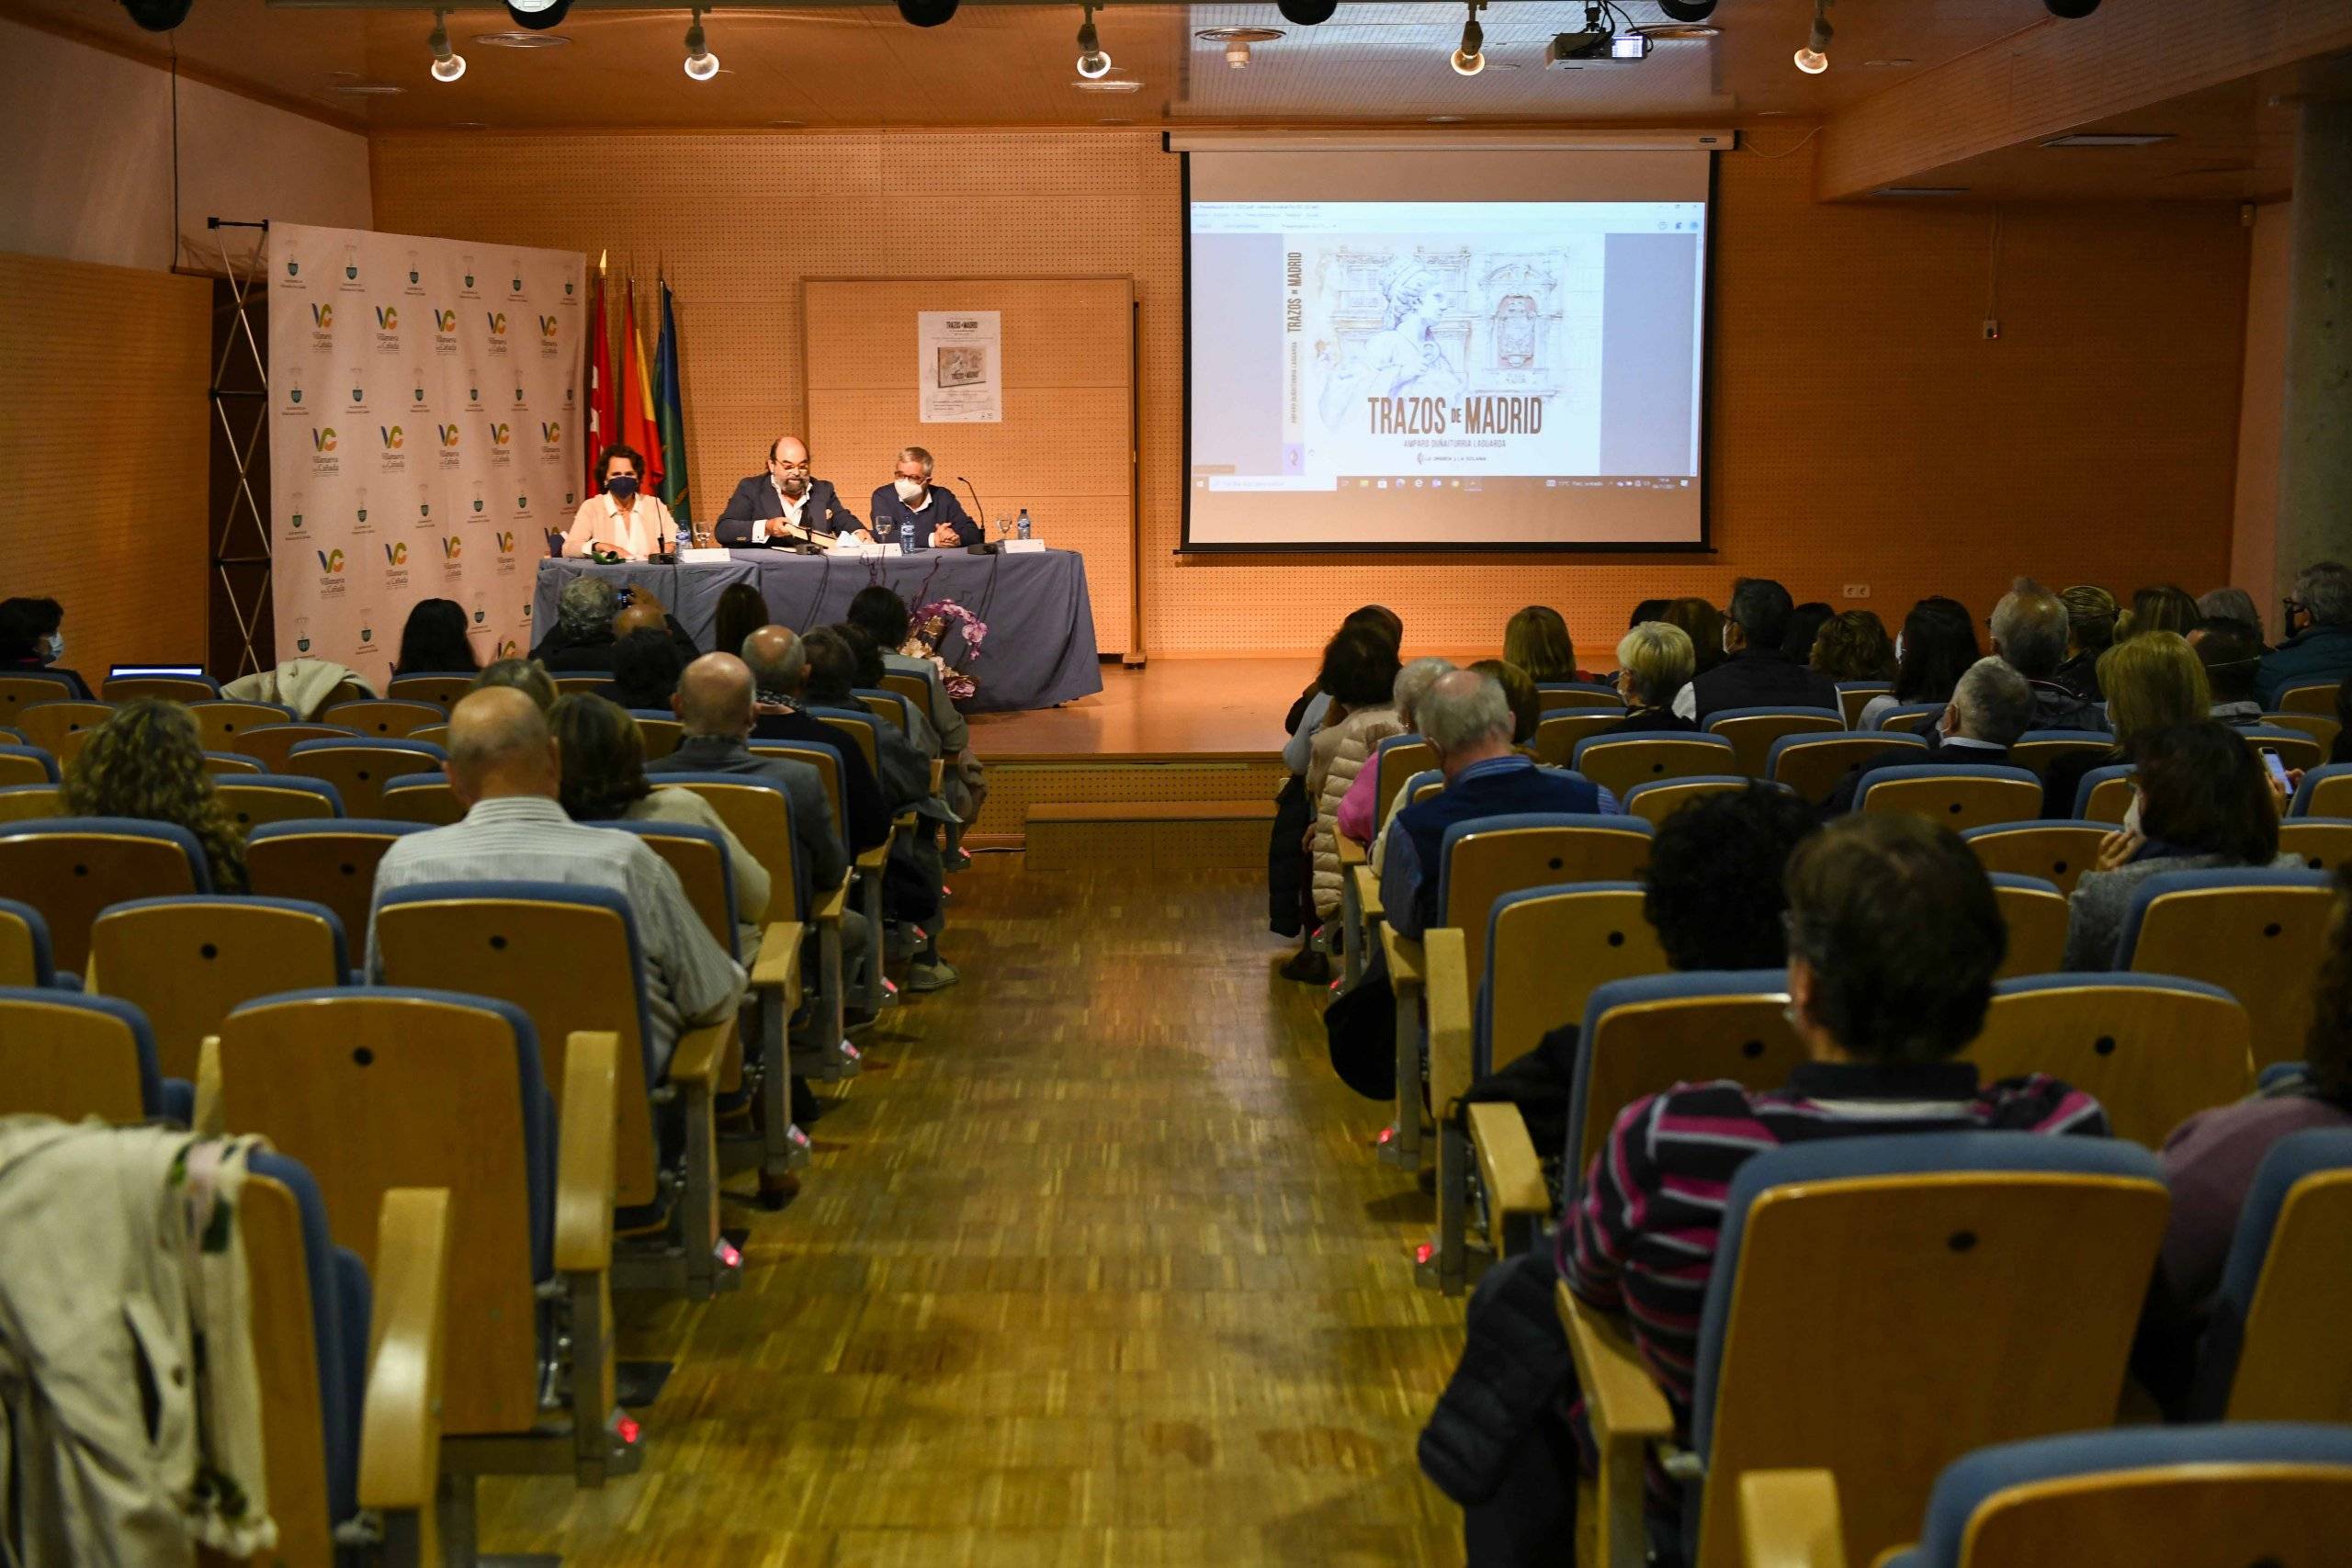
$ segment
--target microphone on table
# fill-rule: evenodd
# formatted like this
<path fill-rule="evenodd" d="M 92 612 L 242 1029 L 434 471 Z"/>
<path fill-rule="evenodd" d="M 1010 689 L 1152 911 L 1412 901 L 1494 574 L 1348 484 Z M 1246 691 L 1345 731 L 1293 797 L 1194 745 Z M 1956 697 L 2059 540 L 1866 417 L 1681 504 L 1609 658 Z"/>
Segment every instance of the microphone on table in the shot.
<path fill-rule="evenodd" d="M 969 554 L 987 555 L 999 553 L 1001 545 L 987 540 L 987 513 L 975 487 L 967 478 L 958 475 L 956 479 L 965 486 L 972 497 L 975 506 L 974 521 L 982 536 L 981 542 L 967 547 Z"/>

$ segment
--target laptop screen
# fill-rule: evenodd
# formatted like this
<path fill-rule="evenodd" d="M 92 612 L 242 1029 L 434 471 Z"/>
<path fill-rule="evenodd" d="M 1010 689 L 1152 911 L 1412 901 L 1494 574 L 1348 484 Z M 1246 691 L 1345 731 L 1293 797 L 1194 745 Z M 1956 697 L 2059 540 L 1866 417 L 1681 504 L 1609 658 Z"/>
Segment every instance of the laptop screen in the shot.
<path fill-rule="evenodd" d="M 200 665 L 117 664 L 110 667 L 108 679 L 133 677 L 171 676 L 202 678 L 205 672 Z"/>

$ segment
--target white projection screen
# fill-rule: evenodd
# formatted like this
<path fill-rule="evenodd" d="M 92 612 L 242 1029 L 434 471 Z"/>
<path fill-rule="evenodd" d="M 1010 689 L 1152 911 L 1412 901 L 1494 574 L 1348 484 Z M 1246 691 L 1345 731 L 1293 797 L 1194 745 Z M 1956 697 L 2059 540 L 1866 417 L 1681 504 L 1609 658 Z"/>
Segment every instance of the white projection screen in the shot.
<path fill-rule="evenodd" d="M 1706 546 L 1702 445 L 1711 152 L 1561 149 L 1195 150 L 1185 152 L 1187 342 L 1185 551 L 1702 549 Z"/>

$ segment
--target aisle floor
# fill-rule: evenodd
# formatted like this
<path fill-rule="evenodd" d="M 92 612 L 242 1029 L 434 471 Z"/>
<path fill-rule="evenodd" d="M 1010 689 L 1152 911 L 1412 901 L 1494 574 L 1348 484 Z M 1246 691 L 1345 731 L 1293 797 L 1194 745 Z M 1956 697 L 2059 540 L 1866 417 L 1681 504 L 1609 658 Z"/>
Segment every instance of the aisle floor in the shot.
<path fill-rule="evenodd" d="M 967 979 L 891 1012 L 866 1036 L 867 1073 L 829 1098 L 802 1195 L 777 1215 L 730 1203 L 725 1223 L 751 1228 L 743 1288 L 703 1307 L 622 1305 L 624 1355 L 674 1359 L 677 1370 L 646 1418 L 650 1457 L 642 1473 L 591 1493 L 551 1479 L 484 1483 L 481 1546 L 486 1552 L 561 1551 L 566 1564 L 990 1565 L 1390 1564 L 1460 1562 L 1459 1515 L 1415 1468 L 1413 1440 L 1459 1349 L 1462 1306 L 1412 1284 L 1408 1253 L 1429 1231 L 1430 1200 L 1369 1146 L 1383 1116 L 1331 1077 L 1313 991 L 1272 974 L 1286 950 L 1264 930 L 1262 876 L 1238 872 L 1029 874 L 1017 855 L 993 855 L 959 875 L 944 951 Z"/>

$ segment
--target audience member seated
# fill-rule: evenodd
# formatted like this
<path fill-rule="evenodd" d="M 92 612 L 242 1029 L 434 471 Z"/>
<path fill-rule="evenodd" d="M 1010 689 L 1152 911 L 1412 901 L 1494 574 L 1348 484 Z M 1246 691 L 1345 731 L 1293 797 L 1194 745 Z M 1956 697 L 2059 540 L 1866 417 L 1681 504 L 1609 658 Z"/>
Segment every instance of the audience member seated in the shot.
<path fill-rule="evenodd" d="M 2217 619 L 2236 621 L 2252 627 L 2258 643 L 2262 636 L 2262 614 L 2252 594 L 2243 588 L 2222 586 L 2197 597 L 2196 605 L 2201 624 L 2209 624 Z"/>
<path fill-rule="evenodd" d="M 1696 673 L 1707 673 L 1723 661 L 1724 616 L 1708 600 L 1693 596 L 1671 601 L 1657 618 L 1682 629 L 1693 647 Z"/>
<path fill-rule="evenodd" d="M 1402 937 L 1416 938 L 1443 917 L 1438 902 L 1442 841 L 1449 827 L 1476 818 L 1526 813 L 1615 813 L 1621 808 L 1612 795 L 1575 773 L 1540 767 L 1512 746 L 1512 716 L 1499 682 L 1469 670 L 1442 675 L 1416 705 L 1422 735 L 1433 748 L 1447 784 L 1438 795 L 1402 808 L 1387 839 L 1379 877 L 1385 920 Z"/>
<path fill-rule="evenodd" d="M 870 658 L 873 648 L 863 633 L 843 624 L 818 628 L 802 640 L 805 668 L 799 697 L 804 705 L 861 715 L 866 712 L 855 694 L 861 649 Z M 929 761 L 895 725 L 876 726 L 877 779 L 886 805 L 892 813 L 919 807 L 930 797 Z"/>
<path fill-rule="evenodd" d="M 2153 1346 L 2144 1335 L 2137 1370 L 2168 1409 L 2177 1411 L 2188 1388 L 2196 1338 L 2210 1316 L 2245 1202 L 2262 1161 L 2276 1143 L 2297 1131 L 2352 1128 L 2352 871 L 2339 870 L 2327 956 L 2314 981 L 2313 1016 L 2301 1072 L 2263 1089 L 2246 1100 L 2191 1115 L 2166 1138 L 2161 1154 L 2173 1203 L 2147 1325 L 2160 1339 Z"/>
<path fill-rule="evenodd" d="M 1696 723 L 1674 710 L 1675 699 L 1686 689 L 1696 672 L 1697 663 L 1690 639 L 1681 627 L 1665 620 L 1637 623 L 1616 645 L 1616 688 L 1628 711 L 1623 717 L 1594 732 L 1600 736 L 1643 732 L 1694 732 Z"/>
<path fill-rule="evenodd" d="M 1785 960 L 1783 875 L 1790 852 L 1819 827 L 1815 813 L 1793 792 L 1753 783 L 1743 790 L 1702 795 L 1672 813 L 1657 829 L 1645 875 L 1644 911 L 1672 969 L 1683 972 L 1779 967 Z M 1582 1020 L 1572 1019 L 1545 1033 L 1539 1045 L 1467 1091 L 1464 1100 L 1508 1100 L 1518 1106 L 1538 1150 L 1564 1149 Z"/>
<path fill-rule="evenodd" d="M 767 908 L 772 886 L 768 873 L 730 831 L 714 807 L 688 789 L 655 789 L 646 775 L 642 736 L 633 717 L 604 696 L 572 693 L 558 699 L 548 717 L 558 748 L 560 768 L 560 800 L 566 813 L 578 823 L 624 820 L 685 824 L 716 829 L 724 840 L 734 889 L 738 954 L 747 963 L 758 953 L 761 918 Z"/>
<path fill-rule="evenodd" d="M 1451 661 L 1436 657 L 1422 657 L 1402 667 L 1392 686 L 1393 704 L 1402 733 L 1415 733 L 1419 700 L 1437 679 L 1455 668 Z M 1340 833 L 1362 845 L 1373 841 L 1377 768 L 1367 766 L 1359 771 L 1342 797 L 1335 816 Z M 1401 784 L 1397 797 L 1391 800 L 1382 820 L 1389 820 L 1407 803 Z"/>
<path fill-rule="evenodd" d="M 726 652 L 741 656 L 744 640 L 753 632 L 771 623 L 773 618 L 759 589 L 752 582 L 733 582 L 721 591 L 715 611 L 712 651 Z"/>
<path fill-rule="evenodd" d="M 2180 588 L 2173 585 L 2155 585 L 2135 590 L 2130 607 L 2119 616 L 2115 635 L 2118 642 L 2155 631 L 2170 631 L 2184 637 L 2202 622 L 2195 600 Z"/>
<path fill-rule="evenodd" d="M 506 658 L 492 661 L 480 672 L 469 685 L 469 693 L 498 688 L 521 690 L 543 714 L 550 712 L 557 698 L 557 689 L 545 666 L 535 659 Z"/>
<path fill-rule="evenodd" d="M 2256 695 L 2266 708 L 2275 710 L 2282 693 L 2290 687 L 2352 677 L 2352 569 L 2331 560 L 2312 564 L 2298 575 L 2287 613 L 2286 639 L 2263 658 L 2256 680 Z"/>
<path fill-rule="evenodd" d="M 60 815 L 74 817 L 123 817 L 176 825 L 190 830 L 205 852 L 213 892 L 241 894 L 249 890 L 243 836 L 215 795 L 212 778 L 204 768 L 201 739 L 193 717 L 183 705 L 160 699 L 141 698 L 120 703 L 63 770 Z"/>
<path fill-rule="evenodd" d="M 1852 610 L 1834 615 L 1821 626 L 1813 641 L 1810 666 L 1833 682 L 1892 682 L 1895 671 L 1894 647 L 1879 616 L 1872 611 Z"/>
<path fill-rule="evenodd" d="M 1343 626 L 1326 647 L 1317 683 L 1329 700 L 1321 728 L 1314 733 L 1305 786 L 1315 814 L 1306 842 L 1310 859 L 1314 919 L 1320 925 L 1331 921 L 1341 905 L 1342 875 L 1337 851 L 1337 808 L 1383 739 L 1406 732 L 1394 705 L 1394 686 L 1400 671 L 1396 648 L 1380 626 L 1361 624 Z M 1303 969 L 1312 966 L 1294 959 Z"/>
<path fill-rule="evenodd" d="M 641 626 L 615 640 L 611 660 L 613 678 L 598 694 L 627 710 L 668 710 L 684 670 L 690 659 L 683 656 L 666 629 Z"/>
<path fill-rule="evenodd" d="M 2096 702 L 2103 700 L 2097 670 L 2097 660 L 2113 642 L 2119 614 L 2118 603 L 2107 590 L 2095 584 L 2078 584 L 2064 590 L 2059 596 L 2066 610 L 2068 621 L 2068 651 L 2054 678 L 2082 697 Z"/>
<path fill-rule="evenodd" d="M 848 738 L 801 710 L 808 662 L 803 639 L 781 626 L 769 626 L 756 629 L 742 640 L 742 658 L 752 677 L 756 690 L 755 718 L 750 739 L 828 746 L 841 754 L 840 780 L 848 846 L 853 857 L 882 842 L 888 834 L 892 812 L 861 749 Z"/>
<path fill-rule="evenodd" d="M 2224 724 L 2203 718 L 2134 734 L 2133 802 L 2123 826 L 2102 840 L 2098 868 L 2082 874 L 2072 896 L 2064 967 L 2071 971 L 2119 968 L 2117 947 L 2135 890 L 2149 877 L 2163 872 L 2239 866 L 2300 866 L 2301 858 L 2278 849 L 2278 797 L 2262 764 L 2239 735 Z"/>
<path fill-rule="evenodd" d="M 1495 680 L 1502 688 L 1513 717 L 1513 745 L 1523 748 L 1530 747 L 1544 716 L 1537 684 L 1520 667 L 1505 660 L 1487 659 L 1474 661 L 1468 669 Z M 1409 728 L 1412 721 L 1410 714 L 1399 713 Z"/>
<path fill-rule="evenodd" d="M 62 628 L 62 606 L 51 598 L 14 597 L 0 602 L 0 674 L 28 671 L 47 671 L 67 678 L 71 699 L 90 700 L 93 694 L 78 672 L 59 666 L 64 655 L 65 640 Z"/>
<path fill-rule="evenodd" d="M 633 837 L 572 821 L 560 803 L 562 774 L 558 748 L 546 717 L 522 692 L 495 687 L 470 694 L 456 705 L 448 730 L 448 779 L 467 816 L 458 823 L 402 836 L 387 851 L 375 874 L 376 908 L 393 891 L 424 883 L 488 880 L 555 883 L 610 889 L 630 905 L 644 969 L 640 977 L 652 1022 L 649 1054 L 663 1069 L 683 1031 L 717 1023 L 735 1014 L 747 987 L 746 972 L 713 938 L 688 901 L 674 873 L 650 847 Z M 370 917 L 368 974 L 382 978 Z"/>
<path fill-rule="evenodd" d="M 1993 651 L 2026 680 L 2031 690 L 2033 706 L 2028 730 L 2104 730 L 2108 723 L 2096 705 L 2056 678 L 2068 647 L 2069 623 L 2065 605 L 2058 596 L 2030 578 L 2018 578 L 1995 607 L 1989 622 Z"/>
<path fill-rule="evenodd" d="M 564 584 L 559 594 L 556 623 L 529 655 L 551 673 L 610 671 L 616 637 L 612 624 L 619 607 L 618 591 L 608 578 L 582 573 Z"/>
<path fill-rule="evenodd" d="M 2037 693 L 2025 678 L 2001 658 L 1989 656 L 1980 660 L 1962 674 L 1941 716 L 1923 732 L 1928 749 L 1891 747 L 1859 762 L 1830 794 L 1824 809 L 1827 815 L 1844 814 L 1856 808 L 1861 782 L 1871 770 L 1884 767 L 1940 762 L 1971 765 L 2007 764 L 2010 749 L 2030 727 Z"/>
<path fill-rule="evenodd" d="M 2107 716 L 2116 745 L 2107 752 L 2072 752 L 2053 758 L 2044 769 L 2043 818 L 2072 819 L 2081 778 L 2096 768 L 2137 761 L 2133 750 L 2136 738 L 2166 728 L 2207 719 L 2212 701 L 2201 663 L 2180 633 L 2159 631 L 2117 641 L 2099 660 L 2098 676 L 2107 698 Z"/>
<path fill-rule="evenodd" d="M 1589 1306 L 1620 1314 L 1672 1409 L 1678 1442 L 1688 1445 L 1701 1303 L 1719 1240 L 1722 1194 L 1747 1158 L 1784 1143 L 1832 1137 L 1991 1129 L 2106 1135 L 2106 1115 L 2089 1096 L 2040 1075 L 1984 1085 L 1961 1054 L 1982 1028 L 2007 931 L 1985 874 L 1959 839 L 1918 817 L 1892 814 L 1845 818 L 1797 846 L 1786 873 L 1790 1021 L 1812 1056 L 1781 1090 L 1753 1092 L 1728 1082 L 1681 1086 L 1627 1106 L 1585 1175 L 1581 1199 L 1547 1247 L 1515 1256 L 1488 1271 L 1471 1304 L 1464 1357 L 1419 1444 L 1422 1469 L 1464 1508 L 1467 1557 L 1471 1565 L 1556 1563 L 1576 1536 L 1576 1478 L 1583 1419 L 1574 1371 L 1551 1299 L 1560 1278 Z M 1824 1323 L 1819 1344 L 1787 1346 L 1791 1359 L 1833 1354 L 1843 1325 Z M 1653 1507 L 1670 1511 L 1674 1492 L 1653 1475 Z"/>
<path fill-rule="evenodd" d="M 2188 639 L 2204 669 L 2211 699 L 2210 716 L 2237 728 L 2263 724 L 2265 711 L 2256 694 L 2256 682 L 2264 653 L 2258 625 L 2233 617 L 2211 615 Z"/>
<path fill-rule="evenodd" d="M 891 956 L 910 958 L 906 988 L 918 992 L 936 990 L 956 983 L 961 975 L 937 953 L 937 939 L 946 919 L 943 855 L 934 824 L 958 833 L 963 828 L 944 800 L 929 793 L 929 758 L 894 726 L 883 725 L 876 734 L 881 789 L 895 811 L 912 809 L 918 819 L 914 831 L 899 834 L 888 854 L 883 899 L 885 911 L 894 929 Z M 883 674 L 879 649 L 864 628 L 845 623 L 818 629 L 803 641 L 808 664 L 802 697 L 809 705 L 862 713 L 854 688 L 876 686 Z"/>
<path fill-rule="evenodd" d="M 1763 705 L 1823 707 L 1836 712 L 1838 705 L 1832 682 L 1782 651 L 1792 604 L 1786 588 L 1770 579 L 1747 579 L 1736 584 L 1724 633 L 1724 662 L 1701 673 L 1673 701 L 1674 711 L 1703 726 L 1713 715 L 1728 709 Z"/>
<path fill-rule="evenodd" d="M 2336 735 L 2331 743 L 2328 761 L 2334 762 L 2352 761 L 2352 675 L 2348 675 L 2337 684 L 2335 702 L 2335 715 L 2339 728 Z"/>
<path fill-rule="evenodd" d="M 1671 601 L 1661 599 L 1646 599 L 1637 603 L 1628 619 L 1627 626 L 1629 630 L 1647 621 L 1663 620 Z M 1606 672 L 1594 672 L 1592 679 L 1599 683 L 1615 683 L 1620 671 L 1612 671 Z"/>
<path fill-rule="evenodd" d="M 1894 647 L 1895 667 L 1891 692 L 1870 699 L 1858 716 L 1858 728 L 1875 728 L 1883 714 L 1900 705 L 1949 702 L 1960 676 L 1982 657 L 1973 617 L 1965 606 L 1949 597 L 1932 596 L 1918 601 L 1907 615 Z"/>
<path fill-rule="evenodd" d="M 1519 666 L 1538 684 L 1556 684 L 1585 681 L 1589 678 L 1577 668 L 1571 637 L 1562 615 L 1549 606 L 1529 605 L 1515 613 L 1507 623 L 1503 638 L 1502 660 Z"/>
<path fill-rule="evenodd" d="M 1812 657 L 1818 633 L 1834 616 L 1835 613 L 1829 604 L 1820 602 L 1808 602 L 1792 607 L 1781 645 L 1782 651 L 1802 665 L 1812 668 Z"/>
<path fill-rule="evenodd" d="M 466 610 L 457 601 L 442 598 L 427 598 L 414 604 L 405 621 L 393 671 L 394 677 L 424 673 L 475 673 L 481 668 L 469 637 L 469 625 Z"/>
<path fill-rule="evenodd" d="M 1293 704 L 1285 718 L 1285 729 L 1290 738 L 1283 747 L 1283 756 L 1291 774 L 1304 779 L 1311 767 L 1313 740 L 1329 719 L 1332 700 L 1317 675 Z M 1385 637 L 1393 655 L 1401 655 L 1402 621 L 1385 606 L 1367 605 L 1351 613 L 1340 624 L 1340 631 L 1365 626 Z"/>
<path fill-rule="evenodd" d="M 931 695 L 927 717 L 937 747 L 918 739 L 927 758 L 935 755 L 946 761 L 943 795 L 949 808 L 967 825 L 978 817 L 989 794 L 985 772 L 973 749 L 966 721 L 946 691 L 938 665 L 933 660 L 905 652 L 911 628 L 910 612 L 902 599 L 886 585 L 871 584 L 854 596 L 845 618 L 874 640 L 886 673 L 910 674 L 925 680 Z M 956 845 L 964 829 L 951 828 L 945 855 L 951 868 L 969 861 Z M 1402 629 L 1392 614 L 1381 610 L 1388 625 Z"/>

